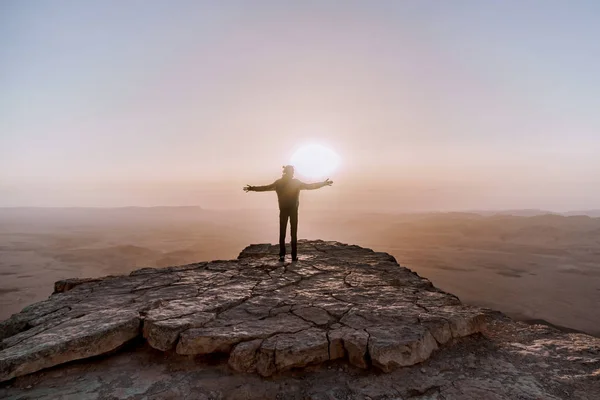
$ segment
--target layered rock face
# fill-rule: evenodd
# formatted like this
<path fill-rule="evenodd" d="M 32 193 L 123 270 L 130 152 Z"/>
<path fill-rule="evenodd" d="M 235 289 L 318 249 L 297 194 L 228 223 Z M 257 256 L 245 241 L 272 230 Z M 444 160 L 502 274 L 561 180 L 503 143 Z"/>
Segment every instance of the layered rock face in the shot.
<path fill-rule="evenodd" d="M 480 332 L 485 314 L 479 309 L 462 305 L 456 297 L 436 289 L 429 281 L 398 265 L 392 256 L 354 246 L 317 241 L 300 243 L 301 261 L 281 264 L 276 257 L 277 247 L 269 245 L 254 245 L 245 249 L 237 260 L 208 262 L 162 269 L 141 269 L 126 276 L 60 281 L 55 284 L 56 292 L 48 300 L 28 307 L 1 324 L 0 379 L 5 380 L 70 361 L 107 353 L 141 334 L 154 349 L 188 355 L 229 354 L 229 366 L 236 371 L 269 376 L 279 372 L 336 359 L 347 359 L 350 364 L 360 368 L 376 368 L 385 372 L 424 361 L 436 350 L 450 340 Z"/>
<path fill-rule="evenodd" d="M 140 269 L 127 276 L 112 276 L 95 279 L 71 279 L 55 283 L 55 292 L 48 300 L 32 305 L 0 324 L 0 382 L 0 398 L 165 399 L 364 399 L 600 399 L 600 339 L 580 334 L 566 334 L 544 326 L 526 326 L 493 311 L 463 305 L 457 298 L 434 287 L 429 281 L 399 265 L 391 255 L 335 242 L 303 241 L 299 242 L 300 261 L 278 263 L 276 245 L 249 245 L 236 260 L 207 262 L 160 269 Z M 58 365 L 107 353 L 111 356 L 59 366 Z"/>

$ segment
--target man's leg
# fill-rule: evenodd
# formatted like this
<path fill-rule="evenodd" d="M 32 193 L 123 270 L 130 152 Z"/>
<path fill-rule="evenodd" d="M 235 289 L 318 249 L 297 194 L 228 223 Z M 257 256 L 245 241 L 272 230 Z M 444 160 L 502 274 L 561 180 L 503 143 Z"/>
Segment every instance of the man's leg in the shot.
<path fill-rule="evenodd" d="M 295 260 L 297 259 L 297 239 L 298 217 L 298 209 L 296 208 L 290 213 L 291 235 L 291 247 L 292 259 Z"/>
<path fill-rule="evenodd" d="M 280 257 L 284 257 L 286 253 L 285 243 L 285 239 L 287 227 L 287 223 L 289 215 L 285 210 L 280 210 L 280 231 L 279 238 L 280 250 L 279 255 Z"/>

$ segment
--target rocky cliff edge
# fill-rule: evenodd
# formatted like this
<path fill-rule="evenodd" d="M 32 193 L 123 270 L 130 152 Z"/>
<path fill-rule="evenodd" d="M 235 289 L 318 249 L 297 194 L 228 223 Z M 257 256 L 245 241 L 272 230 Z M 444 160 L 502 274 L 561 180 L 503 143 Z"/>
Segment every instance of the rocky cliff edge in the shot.
<path fill-rule="evenodd" d="M 31 305 L 0 324 L 0 382 L 0 396 L 19 398 L 27 390 L 30 398 L 58 398 L 71 395 L 81 398 L 285 398 L 360 399 L 364 398 L 415 399 L 527 399 L 600 398 L 600 340 L 583 334 L 566 334 L 549 327 L 518 324 L 496 312 L 462 304 L 459 299 L 434 287 L 430 282 L 398 264 L 391 255 L 335 242 L 300 241 L 300 261 L 278 263 L 276 245 L 250 245 L 235 260 L 207 262 L 159 269 L 145 268 L 124 276 L 58 281 L 54 293 L 48 300 Z"/>

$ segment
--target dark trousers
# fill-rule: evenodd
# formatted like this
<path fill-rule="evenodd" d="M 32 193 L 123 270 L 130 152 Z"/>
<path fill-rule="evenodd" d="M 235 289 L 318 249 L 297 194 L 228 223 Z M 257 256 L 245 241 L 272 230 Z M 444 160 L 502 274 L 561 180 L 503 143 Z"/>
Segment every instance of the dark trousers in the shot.
<path fill-rule="evenodd" d="M 291 253 L 293 258 L 297 257 L 297 238 L 298 216 L 298 207 L 293 207 L 295 208 L 280 209 L 280 236 L 279 234 L 280 251 L 279 256 L 285 256 L 286 252 L 285 241 L 288 219 L 290 220 L 291 228 Z"/>

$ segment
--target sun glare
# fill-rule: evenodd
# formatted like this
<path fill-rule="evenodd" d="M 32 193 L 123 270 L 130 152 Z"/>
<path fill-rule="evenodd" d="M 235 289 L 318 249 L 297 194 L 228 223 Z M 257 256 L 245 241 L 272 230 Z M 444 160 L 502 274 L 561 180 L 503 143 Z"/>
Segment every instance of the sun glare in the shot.
<path fill-rule="evenodd" d="M 340 163 L 340 157 L 331 149 L 321 145 L 315 144 L 300 147 L 292 156 L 290 162 L 295 168 L 300 175 L 313 179 L 328 178 L 330 174 L 334 172 Z"/>

